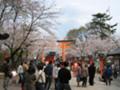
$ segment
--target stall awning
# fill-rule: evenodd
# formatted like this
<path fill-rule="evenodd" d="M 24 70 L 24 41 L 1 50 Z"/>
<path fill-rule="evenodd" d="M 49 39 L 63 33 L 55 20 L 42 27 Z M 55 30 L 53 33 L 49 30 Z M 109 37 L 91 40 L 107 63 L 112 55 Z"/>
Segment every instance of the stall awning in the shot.
<path fill-rule="evenodd" d="M 106 55 L 111 56 L 120 56 L 120 47 L 115 49 L 114 49 L 107 53 L 109 54 Z"/>

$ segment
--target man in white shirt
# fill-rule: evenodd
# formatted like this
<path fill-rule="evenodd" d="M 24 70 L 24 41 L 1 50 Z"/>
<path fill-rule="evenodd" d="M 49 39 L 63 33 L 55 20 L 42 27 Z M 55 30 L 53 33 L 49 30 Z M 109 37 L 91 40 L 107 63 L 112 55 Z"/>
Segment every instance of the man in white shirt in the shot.
<path fill-rule="evenodd" d="M 55 90 L 57 90 L 58 78 L 58 73 L 60 69 L 60 64 L 56 64 L 58 65 L 54 65 L 53 68 L 53 76 L 55 83 Z"/>
<path fill-rule="evenodd" d="M 23 87 L 24 89 L 24 73 L 23 64 L 22 63 L 18 66 L 17 71 L 17 72 L 19 76 L 19 83 L 21 83 L 21 89 L 24 90 Z"/>

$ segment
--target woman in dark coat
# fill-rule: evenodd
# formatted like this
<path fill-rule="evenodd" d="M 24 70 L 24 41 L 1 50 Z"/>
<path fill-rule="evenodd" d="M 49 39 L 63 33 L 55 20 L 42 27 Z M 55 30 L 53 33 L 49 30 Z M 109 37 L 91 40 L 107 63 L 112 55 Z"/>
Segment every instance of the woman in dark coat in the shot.
<path fill-rule="evenodd" d="M 24 86 L 25 90 L 35 90 L 35 78 L 36 80 L 35 73 L 35 69 L 30 67 L 29 68 L 26 72 L 25 70 L 24 79 L 25 79 Z"/>
<path fill-rule="evenodd" d="M 89 66 L 88 70 L 89 74 L 89 83 L 92 87 L 94 84 L 94 80 L 95 76 L 96 68 L 94 65 L 94 63 L 93 63 Z"/>

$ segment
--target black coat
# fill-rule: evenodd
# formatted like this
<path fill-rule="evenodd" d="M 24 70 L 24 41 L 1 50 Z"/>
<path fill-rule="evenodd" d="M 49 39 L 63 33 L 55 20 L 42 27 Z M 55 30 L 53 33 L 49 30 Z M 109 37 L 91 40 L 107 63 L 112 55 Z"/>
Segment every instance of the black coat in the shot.
<path fill-rule="evenodd" d="M 96 67 L 94 65 L 90 65 L 90 67 L 88 67 L 89 77 L 93 77 L 94 78 L 95 77 Z"/>
<path fill-rule="evenodd" d="M 69 70 L 65 68 L 63 68 L 59 70 L 58 74 L 58 78 L 61 83 L 69 83 L 69 81 L 71 78 L 71 74 Z"/>

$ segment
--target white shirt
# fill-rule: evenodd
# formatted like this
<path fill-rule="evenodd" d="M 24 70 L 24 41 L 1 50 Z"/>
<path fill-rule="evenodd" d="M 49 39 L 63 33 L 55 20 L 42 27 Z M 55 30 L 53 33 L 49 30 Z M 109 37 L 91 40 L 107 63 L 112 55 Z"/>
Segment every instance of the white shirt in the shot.
<path fill-rule="evenodd" d="M 17 69 L 17 71 L 19 74 L 24 72 L 23 67 L 22 65 L 19 65 Z"/>
<path fill-rule="evenodd" d="M 60 69 L 61 68 L 59 68 L 55 66 L 53 68 L 53 76 L 54 78 L 58 78 L 58 73 Z"/>

